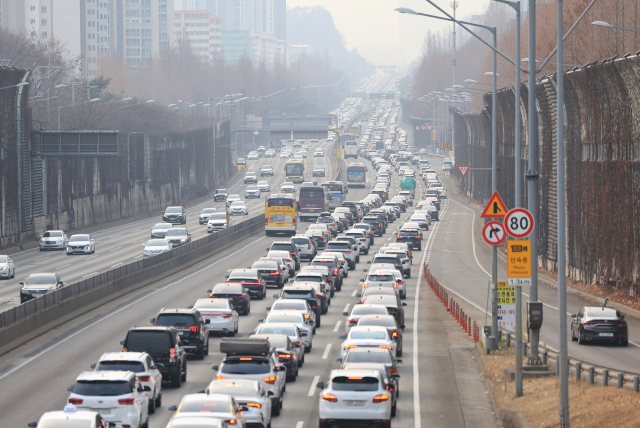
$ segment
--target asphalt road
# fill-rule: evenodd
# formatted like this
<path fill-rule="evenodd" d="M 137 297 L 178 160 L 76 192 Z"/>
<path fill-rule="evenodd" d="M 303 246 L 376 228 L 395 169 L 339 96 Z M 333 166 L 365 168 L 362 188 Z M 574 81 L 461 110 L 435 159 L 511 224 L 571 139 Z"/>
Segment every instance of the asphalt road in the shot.
<path fill-rule="evenodd" d="M 89 230 L 96 243 L 96 252 L 92 255 L 77 255 L 67 256 L 65 251 L 41 251 L 37 248 L 24 251 L 10 255 L 16 267 L 15 279 L 0 280 L 0 312 L 20 304 L 19 290 L 22 286 L 18 283 L 32 273 L 42 273 L 46 272 L 57 273 L 65 283 L 69 284 L 100 273 L 123 264 L 142 257 L 142 246 L 150 237 L 150 230 L 153 225 L 162 221 L 161 214 L 153 217 L 145 218 L 138 217 L 117 226 L 109 225 L 97 226 Z M 287 160 L 278 157 L 274 158 L 262 158 L 257 161 L 248 161 L 247 170 L 256 172 L 259 179 L 269 181 L 272 192 L 276 192 L 285 179 L 284 166 Z M 207 234 L 206 225 L 200 225 L 198 219 L 203 208 L 216 208 L 224 213 L 225 202 L 214 202 L 211 196 L 186 205 L 187 219 L 186 225 L 194 240 L 201 238 Z M 335 171 L 328 158 L 329 149 L 332 145 L 323 140 L 318 144 L 310 147 L 305 171 L 310 181 L 316 181 L 322 177 L 311 178 L 311 172 L 314 166 L 325 166 L 327 181 Z M 231 193 L 237 193 L 244 199 L 245 186 L 243 182 L 244 173 L 240 172 L 228 183 L 227 190 Z M 264 196 L 268 193 L 263 193 L 260 199 L 248 199 L 250 217 L 264 212 Z M 260 166 L 271 164 L 274 170 L 274 177 L 259 177 Z M 328 156 L 313 158 L 315 146 L 323 147 Z M 245 220 L 248 216 L 231 216 L 231 224 Z"/>

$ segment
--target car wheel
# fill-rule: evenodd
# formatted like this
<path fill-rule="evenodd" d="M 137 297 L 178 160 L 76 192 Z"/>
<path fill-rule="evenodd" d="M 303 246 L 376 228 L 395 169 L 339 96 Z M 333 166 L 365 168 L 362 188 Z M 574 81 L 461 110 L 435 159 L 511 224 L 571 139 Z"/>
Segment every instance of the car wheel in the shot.
<path fill-rule="evenodd" d="M 171 383 L 173 388 L 180 388 L 181 386 L 182 381 L 181 374 L 178 372 L 177 372 L 173 374 Z"/>
<path fill-rule="evenodd" d="M 187 364 L 185 359 L 184 366 L 184 372 L 181 376 L 181 380 L 182 382 L 186 382 L 187 380 Z"/>
<path fill-rule="evenodd" d="M 584 335 L 580 333 L 579 329 L 578 331 L 578 343 L 582 345 L 583 344 L 585 343 Z"/>
<path fill-rule="evenodd" d="M 391 417 L 395 417 L 396 415 L 396 411 L 397 403 L 394 403 L 391 410 Z"/>
<path fill-rule="evenodd" d="M 375 239 L 372 238 L 371 241 L 370 245 L 374 245 L 375 243 Z M 367 252 L 364 254 L 368 254 L 368 249 Z"/>
<path fill-rule="evenodd" d="M 140 426 L 140 428 L 149 428 L 149 413 L 148 413 L 144 422 Z"/>
<path fill-rule="evenodd" d="M 245 307 L 244 315 L 249 315 L 250 311 L 250 305 L 248 302 L 246 309 Z"/>
<path fill-rule="evenodd" d="M 280 415 L 280 411 L 282 404 L 282 398 L 280 397 L 276 403 L 274 404 L 276 405 L 272 405 L 272 416 L 278 416 Z"/>
<path fill-rule="evenodd" d="M 577 339 L 574 333 L 574 331 L 572 327 L 571 329 L 571 340 L 573 341 L 577 341 Z"/>
<path fill-rule="evenodd" d="M 406 278 L 411 278 L 411 269 L 409 269 L 407 273 Z"/>
<path fill-rule="evenodd" d="M 210 347 L 209 344 L 209 336 L 207 339 L 206 346 L 204 354 L 206 356 L 210 355 L 209 354 Z"/>
<path fill-rule="evenodd" d="M 238 322 L 236 319 L 235 329 L 234 327 L 233 335 L 237 334 L 238 332 Z"/>
<path fill-rule="evenodd" d="M 628 346 L 628 340 L 624 340 L 620 342 L 620 345 L 624 347 Z"/>
<path fill-rule="evenodd" d="M 162 403 L 162 393 L 160 393 L 156 399 L 155 397 L 155 404 L 156 408 L 161 407 Z"/>
<path fill-rule="evenodd" d="M 397 349 L 396 353 L 396 357 L 401 357 L 403 353 L 402 347 L 398 349 Z"/>
<path fill-rule="evenodd" d="M 421 251 L 422 250 L 421 245 L 417 247 L 417 251 Z"/>
<path fill-rule="evenodd" d="M 317 317 L 316 319 L 317 323 L 316 321 L 316 326 L 317 328 L 321 327 L 321 317 Z"/>
<path fill-rule="evenodd" d="M 368 255 L 369 253 L 369 249 L 365 249 L 364 251 L 364 255 Z"/>
<path fill-rule="evenodd" d="M 307 349 L 307 347 L 305 347 L 305 353 L 309 353 L 311 351 L 313 344 L 312 346 L 312 342 Z"/>
<path fill-rule="evenodd" d="M 156 401 L 155 399 L 151 399 L 150 401 L 149 399 L 148 412 L 150 414 L 154 414 L 156 410 Z M 155 393 L 154 391 L 154 395 L 155 397 Z"/>

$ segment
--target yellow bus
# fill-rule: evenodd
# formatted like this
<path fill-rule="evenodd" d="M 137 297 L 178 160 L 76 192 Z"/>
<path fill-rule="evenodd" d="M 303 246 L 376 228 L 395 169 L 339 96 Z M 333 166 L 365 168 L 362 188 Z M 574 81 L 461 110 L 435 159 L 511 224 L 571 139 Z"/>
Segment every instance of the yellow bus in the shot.
<path fill-rule="evenodd" d="M 297 182 L 299 183 L 304 181 L 304 162 L 305 161 L 301 160 L 292 159 L 287 161 L 285 165 L 285 169 L 286 181 L 290 181 L 295 183 Z"/>
<path fill-rule="evenodd" d="M 280 193 L 275 193 L 270 195 L 267 199 L 265 207 L 265 230 L 267 236 L 271 236 L 277 233 L 285 233 L 293 236 L 296 234 L 296 230 L 298 211 L 298 205 L 293 194 L 288 193 L 284 194 Z"/>

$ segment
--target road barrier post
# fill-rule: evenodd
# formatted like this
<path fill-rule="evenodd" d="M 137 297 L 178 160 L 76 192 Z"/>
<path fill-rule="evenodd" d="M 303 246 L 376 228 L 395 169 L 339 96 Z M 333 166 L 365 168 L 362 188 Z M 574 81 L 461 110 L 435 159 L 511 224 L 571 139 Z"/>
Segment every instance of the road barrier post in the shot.
<path fill-rule="evenodd" d="M 559 375 L 559 355 L 556 355 L 555 360 L 555 376 L 558 377 Z"/>
<path fill-rule="evenodd" d="M 617 384 L 618 388 L 623 388 L 624 384 L 624 374 L 622 373 L 618 373 L 617 378 Z"/>
<path fill-rule="evenodd" d="M 547 363 L 547 357 L 548 355 L 546 350 L 541 354 L 542 358 L 542 365 L 546 365 Z"/>
<path fill-rule="evenodd" d="M 634 376 L 633 379 L 633 389 L 635 393 L 639 392 L 640 388 L 640 377 L 638 376 Z"/>
<path fill-rule="evenodd" d="M 506 335 L 506 347 L 508 348 L 510 347 L 510 343 L 511 335 L 509 331 Z"/>
<path fill-rule="evenodd" d="M 593 385 L 595 381 L 595 369 L 594 367 L 590 367 L 589 370 L 589 385 Z"/>
<path fill-rule="evenodd" d="M 523 356 L 526 357 L 527 355 L 527 342 L 522 341 L 524 342 L 522 342 L 523 346 Z"/>
<path fill-rule="evenodd" d="M 576 370 L 575 377 L 576 381 L 580 381 L 581 379 L 581 362 L 577 361 L 575 365 L 575 372 Z"/>
<path fill-rule="evenodd" d="M 608 369 L 603 369 L 602 372 L 602 386 L 608 386 L 609 374 L 609 373 Z"/>
<path fill-rule="evenodd" d="M 468 324 L 468 332 L 467 330 L 468 336 L 471 336 L 471 318 L 469 315 Z"/>

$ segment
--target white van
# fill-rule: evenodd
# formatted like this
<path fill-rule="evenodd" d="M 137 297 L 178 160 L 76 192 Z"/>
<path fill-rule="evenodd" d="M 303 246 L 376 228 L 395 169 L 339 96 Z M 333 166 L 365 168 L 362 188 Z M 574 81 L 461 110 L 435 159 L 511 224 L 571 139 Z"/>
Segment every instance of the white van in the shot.
<path fill-rule="evenodd" d="M 450 171 L 453 167 L 453 162 L 450 160 L 445 160 L 442 167 L 443 171 Z"/>

